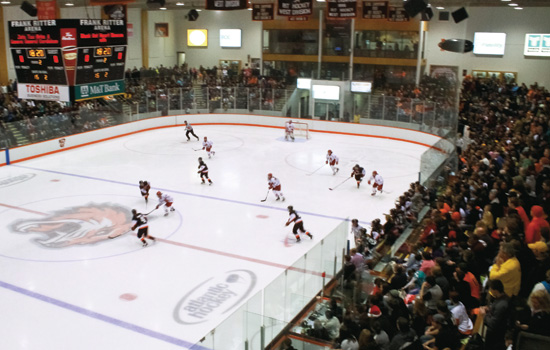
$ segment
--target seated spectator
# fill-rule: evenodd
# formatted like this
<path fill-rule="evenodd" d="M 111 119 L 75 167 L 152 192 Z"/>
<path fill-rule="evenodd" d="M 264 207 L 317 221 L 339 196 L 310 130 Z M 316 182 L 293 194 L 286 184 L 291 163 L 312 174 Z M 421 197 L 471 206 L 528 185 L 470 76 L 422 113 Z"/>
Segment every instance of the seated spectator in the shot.
<path fill-rule="evenodd" d="M 515 255 L 515 249 L 511 243 L 502 243 L 498 254 L 495 259 L 495 263 L 491 268 L 489 276 L 491 280 L 500 280 L 503 284 L 505 293 L 510 297 L 518 295 L 521 284 L 521 269 L 520 264 Z"/>
<path fill-rule="evenodd" d="M 436 310 L 437 302 L 441 300 L 443 296 L 443 293 L 440 287 L 436 284 L 434 276 L 428 276 L 423 284 L 421 289 L 420 296 L 425 303 L 427 308 L 434 313 Z"/>
<path fill-rule="evenodd" d="M 452 316 L 454 323 L 458 327 L 458 331 L 465 336 L 471 335 L 473 330 L 473 324 L 464 305 L 459 299 L 459 293 L 452 291 L 454 292 L 450 292 L 450 302 L 449 306 Z"/>
<path fill-rule="evenodd" d="M 330 340 L 334 340 L 340 336 L 340 326 L 341 326 L 340 322 L 337 317 L 334 316 L 333 312 L 329 310 L 325 312 L 325 316 L 327 320 L 324 324 L 324 328 L 327 330 Z"/>
<path fill-rule="evenodd" d="M 531 333 L 547 336 L 550 330 L 550 295 L 541 289 L 530 294 L 528 301 L 528 304 L 531 310 L 531 316 L 526 324 L 522 324 L 517 321 L 517 326 L 522 330 Z"/>
<path fill-rule="evenodd" d="M 395 264 L 393 270 L 394 274 L 392 277 L 390 281 L 390 285 L 392 289 L 396 289 L 398 290 L 402 288 L 408 283 L 408 279 L 404 269 L 403 266 L 399 264 Z"/>
<path fill-rule="evenodd" d="M 442 350 L 446 349 L 453 350 L 458 350 L 460 347 L 460 342 L 456 328 L 456 326 L 449 324 L 441 314 L 437 314 L 433 316 L 432 326 L 437 329 L 437 333 L 432 340 L 425 343 L 423 343 L 424 348 L 430 350 Z"/>
<path fill-rule="evenodd" d="M 375 342 L 376 342 L 381 350 L 389 350 L 390 342 L 388 334 L 383 330 L 381 325 L 380 322 L 375 321 L 374 323 L 373 321 L 372 327 L 374 334 L 374 338 Z"/>
<path fill-rule="evenodd" d="M 340 349 L 343 350 L 359 350 L 359 345 L 358 341 L 355 336 L 351 335 L 347 337 L 340 343 Z"/>
<path fill-rule="evenodd" d="M 282 343 L 280 349 L 281 350 L 296 350 L 296 348 L 292 346 L 292 342 L 290 338 L 286 338 Z"/>
<path fill-rule="evenodd" d="M 525 241 L 527 244 L 534 243 L 541 240 L 541 228 L 546 226 L 546 228 L 550 227 L 549 223 L 545 219 L 546 215 L 543 210 L 541 206 L 536 205 L 531 208 L 531 213 L 532 219 L 527 228 L 525 234 Z"/>
<path fill-rule="evenodd" d="M 550 270 L 547 270 L 546 273 L 546 279 L 536 284 L 533 289 L 531 293 L 531 294 L 536 291 L 543 290 L 541 291 L 546 291 L 550 296 Z"/>
<path fill-rule="evenodd" d="M 329 341 L 331 340 L 330 336 L 328 332 L 323 326 L 322 321 L 318 319 L 314 321 L 314 324 L 313 328 L 307 330 L 306 334 L 311 337 L 322 340 Z"/>
<path fill-rule="evenodd" d="M 397 320 L 396 326 L 397 325 L 398 333 L 393 337 L 390 343 L 389 350 L 399 350 L 406 343 L 415 341 L 416 336 L 415 332 L 410 328 L 409 321 L 405 318 L 402 317 Z"/>

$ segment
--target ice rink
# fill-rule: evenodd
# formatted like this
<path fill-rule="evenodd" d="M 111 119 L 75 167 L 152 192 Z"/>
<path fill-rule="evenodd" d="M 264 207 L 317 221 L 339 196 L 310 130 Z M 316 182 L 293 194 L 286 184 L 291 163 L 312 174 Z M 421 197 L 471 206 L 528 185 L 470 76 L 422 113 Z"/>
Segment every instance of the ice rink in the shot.
<path fill-rule="evenodd" d="M 252 288 L 232 305 L 234 309 L 246 301 L 246 297 L 262 289 L 310 249 L 346 218 L 358 218 L 364 226 L 393 207 L 396 198 L 418 179 L 420 156 L 427 147 L 412 143 L 376 138 L 312 132 L 309 141 L 299 137 L 295 142 L 285 142 L 282 129 L 246 126 L 209 125 L 194 127 L 201 141 L 204 135 L 214 142 L 215 157 L 209 159 L 197 140 L 187 141 L 182 127 L 157 129 L 59 153 L 0 168 L 0 224 L 2 235 L 0 247 L 1 349 L 80 349 L 187 349 L 223 321 L 223 314 L 193 323 L 194 316 L 180 308 L 182 300 L 205 281 L 234 275 L 236 271 L 250 271 L 237 277 Z M 130 226 L 131 209 L 149 213 L 157 203 L 155 193 L 159 190 L 173 196 L 175 211 L 165 218 L 162 208 L 149 214 L 149 233 L 161 239 L 143 249 L 134 234 L 127 233 L 113 240 L 107 238 L 110 234 L 127 232 Z M 369 175 L 374 169 L 383 176 L 385 193 L 371 197 L 371 187 L 364 181 L 360 189 L 352 178 L 333 190 L 329 190 L 348 178 L 355 163 L 363 166 Z M 314 236 L 313 241 L 305 236 L 297 244 L 290 227 L 285 227 L 288 205 L 292 205 L 302 216 L 305 226 Z M 286 202 L 277 202 L 271 192 L 265 202 L 268 172 L 280 179 Z M 201 185 L 197 172 L 199 155 L 208 165 L 213 186 Z M 328 165 L 323 166 L 328 148 L 340 157 L 339 173 L 333 176 Z M 152 188 L 148 206 L 141 197 L 138 186 L 140 180 L 150 180 Z"/>

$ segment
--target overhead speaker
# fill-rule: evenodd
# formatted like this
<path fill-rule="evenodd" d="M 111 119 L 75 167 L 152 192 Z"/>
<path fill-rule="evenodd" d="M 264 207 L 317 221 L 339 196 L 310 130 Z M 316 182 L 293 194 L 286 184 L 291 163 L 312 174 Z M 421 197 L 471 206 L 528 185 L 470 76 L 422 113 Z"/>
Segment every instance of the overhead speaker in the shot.
<path fill-rule="evenodd" d="M 193 10 L 190 10 L 187 16 L 188 20 L 191 21 L 196 21 L 198 19 L 199 15 L 198 11 L 195 9 L 191 9 Z"/>
<path fill-rule="evenodd" d="M 468 18 L 469 17 L 467 12 L 465 8 L 463 7 L 453 12 L 452 13 L 453 21 L 454 19 L 455 23 L 458 23 Z"/>
<path fill-rule="evenodd" d="M 409 0 L 404 4 L 404 8 L 407 13 L 411 18 L 416 16 L 418 14 L 427 8 L 427 4 L 422 0 Z"/>
<path fill-rule="evenodd" d="M 30 3 L 24 0 L 20 7 L 25 13 L 32 17 L 36 17 L 37 15 L 37 8 L 33 5 Z"/>
<path fill-rule="evenodd" d="M 449 21 L 450 15 L 451 14 L 447 11 L 441 11 L 443 12 L 439 12 L 439 21 Z"/>
<path fill-rule="evenodd" d="M 431 7 L 427 7 L 426 9 L 421 12 L 421 21 L 430 21 L 433 17 L 434 14 L 432 9 Z"/>
<path fill-rule="evenodd" d="M 147 0 L 146 4 L 149 9 L 158 9 L 164 6 L 165 4 L 165 0 Z"/>

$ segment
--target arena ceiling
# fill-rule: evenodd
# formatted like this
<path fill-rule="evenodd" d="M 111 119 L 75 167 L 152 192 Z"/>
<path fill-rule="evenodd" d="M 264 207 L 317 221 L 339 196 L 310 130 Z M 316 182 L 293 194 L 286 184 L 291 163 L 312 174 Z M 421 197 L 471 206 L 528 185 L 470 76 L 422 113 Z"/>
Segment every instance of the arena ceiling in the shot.
<path fill-rule="evenodd" d="M 461 7 L 507 7 L 511 4 L 516 4 L 520 7 L 550 7 L 550 0 L 424 0 L 434 7 L 443 7 L 446 9 L 455 9 Z M 205 0 L 166 0 L 166 8 L 171 9 L 177 9 L 188 10 L 192 8 L 200 9 L 204 8 Z M 72 7 L 70 6 L 80 7 L 89 6 L 89 0 L 57 0 L 60 7 Z M 129 7 L 136 8 L 141 8 L 148 9 L 147 0 L 137 0 L 129 4 Z M 7 0 L 2 2 L 2 6 L 20 6 L 24 0 Z M 275 2 L 278 0 L 248 0 L 252 3 L 260 3 Z M 315 7 L 326 7 L 325 2 L 317 1 L 314 0 Z M 404 2 L 401 0 L 389 0 L 391 5 L 399 5 Z M 27 0 L 34 4 L 36 0 Z"/>

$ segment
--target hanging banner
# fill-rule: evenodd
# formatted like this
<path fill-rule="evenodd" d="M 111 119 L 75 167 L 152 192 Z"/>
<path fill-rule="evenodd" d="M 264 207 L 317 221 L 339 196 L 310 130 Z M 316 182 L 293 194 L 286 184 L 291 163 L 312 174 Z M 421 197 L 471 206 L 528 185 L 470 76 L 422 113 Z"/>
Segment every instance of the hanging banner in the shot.
<path fill-rule="evenodd" d="M 101 19 L 110 20 L 110 19 L 115 20 L 127 20 L 127 5 L 117 4 L 115 5 L 106 5 L 102 7 L 101 15 Z"/>
<path fill-rule="evenodd" d="M 278 0 L 278 15 L 283 16 L 307 16 L 312 14 L 312 0 Z"/>
<path fill-rule="evenodd" d="M 407 22 L 410 20 L 409 16 L 404 7 L 399 7 L 389 6 L 388 9 L 388 21 L 393 22 Z"/>
<path fill-rule="evenodd" d="M 255 21 L 264 21 L 273 20 L 274 18 L 274 6 L 273 2 L 268 4 L 253 4 L 252 13 L 252 20 Z"/>
<path fill-rule="evenodd" d="M 363 1 L 363 19 L 388 19 L 388 1 Z"/>
<path fill-rule="evenodd" d="M 41 20 L 55 20 L 57 17 L 56 13 L 57 11 L 57 7 L 56 0 L 52 0 L 50 1 L 36 1 L 37 15 L 38 19 Z"/>
<path fill-rule="evenodd" d="M 247 7 L 247 1 L 245 0 L 206 0 L 206 7 L 204 7 L 208 10 L 239 10 L 246 9 Z"/>
<path fill-rule="evenodd" d="M 357 0 L 328 0 L 327 5 L 327 18 L 355 18 L 357 14 Z"/>

